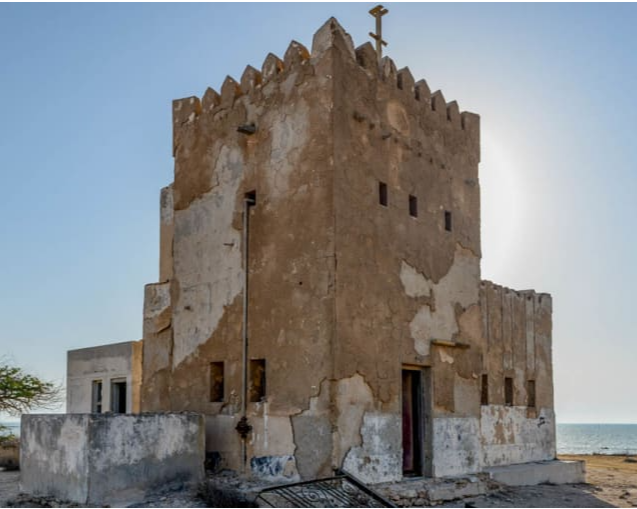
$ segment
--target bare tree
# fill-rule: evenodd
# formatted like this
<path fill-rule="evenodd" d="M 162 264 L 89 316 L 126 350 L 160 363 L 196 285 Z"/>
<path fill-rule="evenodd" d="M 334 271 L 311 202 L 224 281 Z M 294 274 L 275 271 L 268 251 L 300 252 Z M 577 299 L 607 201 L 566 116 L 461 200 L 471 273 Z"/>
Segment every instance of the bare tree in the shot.
<path fill-rule="evenodd" d="M 52 408 L 61 402 L 61 387 L 55 383 L 42 380 L 36 376 L 25 373 L 21 368 L 12 366 L 4 361 L 0 361 L 0 411 L 16 416 L 37 408 Z"/>

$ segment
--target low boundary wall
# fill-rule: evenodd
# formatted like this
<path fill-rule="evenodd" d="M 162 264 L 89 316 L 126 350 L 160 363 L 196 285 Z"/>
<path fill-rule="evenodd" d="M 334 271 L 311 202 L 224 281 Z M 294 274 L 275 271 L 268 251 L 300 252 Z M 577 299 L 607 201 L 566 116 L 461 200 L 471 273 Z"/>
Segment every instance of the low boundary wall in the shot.
<path fill-rule="evenodd" d="M 21 491 L 35 496 L 50 496 L 82 504 L 122 506 L 143 501 L 148 493 L 190 483 L 200 482 L 204 476 L 205 436 L 203 415 L 188 413 L 157 413 L 153 414 L 97 414 L 23 415 L 21 427 Z"/>

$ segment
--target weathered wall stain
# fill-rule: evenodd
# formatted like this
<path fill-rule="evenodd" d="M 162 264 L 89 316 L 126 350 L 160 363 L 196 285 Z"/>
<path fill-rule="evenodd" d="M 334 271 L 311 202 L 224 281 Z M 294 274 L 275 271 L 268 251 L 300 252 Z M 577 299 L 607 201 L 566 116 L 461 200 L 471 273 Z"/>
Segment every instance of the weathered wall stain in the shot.
<path fill-rule="evenodd" d="M 51 496 L 85 505 L 116 506 L 142 502 L 149 493 L 191 482 L 195 485 L 203 479 L 204 443 L 203 417 L 195 414 L 154 414 L 134 415 L 112 414 L 99 415 L 83 414 L 24 415 L 22 419 L 21 490 L 32 495 Z"/>
<path fill-rule="evenodd" d="M 145 297 L 143 410 L 197 411 L 206 415 L 206 444 L 226 469 L 242 470 L 241 440 L 234 429 L 240 417 L 243 276 L 248 271 L 249 358 L 266 360 L 266 399 L 246 405 L 252 431 L 246 443 L 249 470 L 254 476 L 309 479 L 343 467 L 371 483 L 402 478 L 402 368 L 423 370 L 423 468 L 437 476 L 481 471 L 486 466 L 551 458 L 555 453 L 551 360 L 551 298 L 531 291 L 517 292 L 480 280 L 479 117 L 445 101 L 442 91 L 431 92 L 425 80 L 415 81 L 408 68 L 398 69 L 388 56 L 379 61 L 370 43 L 357 47 L 335 19 L 328 20 L 314 36 L 311 51 L 293 41 L 282 59 L 268 54 L 260 71 L 248 66 L 239 81 L 227 77 L 218 93 L 209 87 L 201 100 L 193 96 L 173 102 L 174 181 L 161 195 L 160 284 L 147 286 Z M 248 266 L 242 256 L 242 202 L 246 193 L 256 192 L 256 205 L 250 209 Z M 224 401 L 210 401 L 210 362 L 224 362 Z M 505 406 L 504 377 L 514 378 L 514 402 Z M 528 380 L 536 382 L 536 406 L 529 409 L 526 390 Z M 489 403 L 481 406 L 482 375 L 489 378 Z M 379 205 L 379 183 L 386 184 L 387 205 Z M 417 213 L 410 215 L 410 199 L 417 198 Z"/>

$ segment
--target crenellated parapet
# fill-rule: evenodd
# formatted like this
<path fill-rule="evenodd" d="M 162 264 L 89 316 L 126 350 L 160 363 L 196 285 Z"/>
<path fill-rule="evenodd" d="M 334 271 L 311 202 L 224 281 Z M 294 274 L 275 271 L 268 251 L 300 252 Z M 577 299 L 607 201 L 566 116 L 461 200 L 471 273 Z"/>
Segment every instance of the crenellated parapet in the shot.
<path fill-rule="evenodd" d="M 438 476 L 478 472 L 483 466 L 549 459 L 555 455 L 551 354 L 552 296 L 531 290 L 517 291 L 481 279 L 480 190 L 480 119 L 387 56 L 382 59 L 369 41 L 357 47 L 335 18 L 329 18 L 313 36 L 310 46 L 293 40 L 282 54 L 267 53 L 261 65 L 249 65 L 202 94 L 173 101 L 174 182 L 161 193 L 160 283 L 146 286 L 144 310 L 144 411 L 195 411 L 206 415 L 206 446 L 223 468 L 284 481 L 319 478 L 341 467 L 370 483 L 394 481 L 402 478 L 406 437 L 413 444 L 427 437 L 419 474 Z M 235 426 L 246 418 L 252 428 L 249 439 L 236 433 Z M 404 435 L 405 402 L 411 401 L 411 434 Z M 423 435 L 415 432 L 418 414 L 427 427 Z"/>
<path fill-rule="evenodd" d="M 529 301 L 535 301 L 540 305 L 552 307 L 552 298 L 551 294 L 544 292 L 537 292 L 531 289 L 523 290 L 516 290 L 500 285 L 488 280 L 483 280 L 480 282 L 482 290 L 490 289 L 499 293 L 497 294 L 508 295 L 514 295 L 519 298 Z"/>
<path fill-rule="evenodd" d="M 271 53 L 266 56 L 259 70 L 250 65 L 246 67 L 239 80 L 227 75 L 218 92 L 212 88 L 208 88 L 201 99 L 193 96 L 173 101 L 173 154 L 175 154 L 183 134 L 202 116 L 215 116 L 221 111 L 231 109 L 238 103 L 250 103 L 259 107 L 264 101 L 262 91 L 267 87 L 280 86 L 287 76 L 303 67 L 310 67 L 315 71 L 318 63 L 329 50 L 337 49 L 343 59 L 351 61 L 366 71 L 369 79 L 384 83 L 385 86 L 399 90 L 407 108 L 416 111 L 423 107 L 432 113 L 431 117 L 438 120 L 441 125 L 462 131 L 474 139 L 477 148 L 479 144 L 479 116 L 471 112 L 461 111 L 456 101 L 447 102 L 441 90 L 431 92 L 425 79 L 416 81 L 408 67 L 398 69 L 394 61 L 386 56 L 379 61 L 372 44 L 367 42 L 355 48 L 350 36 L 341 26 L 335 18 L 330 18 L 313 36 L 311 51 L 296 40 L 290 43 L 282 59 Z M 315 72 L 308 72 L 301 79 L 311 79 L 316 76 Z M 329 77 L 335 79 L 339 76 Z"/>
<path fill-rule="evenodd" d="M 505 404 L 505 395 L 500 381 L 509 376 L 513 381 L 515 405 L 526 405 L 528 400 L 528 380 L 534 380 L 538 407 L 552 408 L 553 403 L 551 358 L 552 340 L 552 298 L 550 294 L 526 290 L 518 291 L 487 281 L 481 281 L 480 289 L 485 355 L 484 372 L 496 381 L 493 387 L 492 397 L 495 404 Z"/>

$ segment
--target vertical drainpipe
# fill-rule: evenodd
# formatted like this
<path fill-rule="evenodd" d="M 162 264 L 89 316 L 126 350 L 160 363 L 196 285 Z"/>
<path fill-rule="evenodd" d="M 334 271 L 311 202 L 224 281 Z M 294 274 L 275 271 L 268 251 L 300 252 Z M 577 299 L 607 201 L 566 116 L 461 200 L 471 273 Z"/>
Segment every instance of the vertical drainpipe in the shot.
<path fill-rule="evenodd" d="M 244 275 L 243 300 L 242 335 L 242 387 L 241 410 L 241 417 L 236 428 L 242 439 L 242 473 L 245 474 L 247 469 L 247 438 L 253 427 L 248 423 L 247 414 L 248 384 L 248 296 L 249 254 L 249 218 L 250 210 L 256 203 L 256 196 L 254 192 L 250 192 L 245 195 L 244 199 L 242 243 L 243 251 Z"/>

